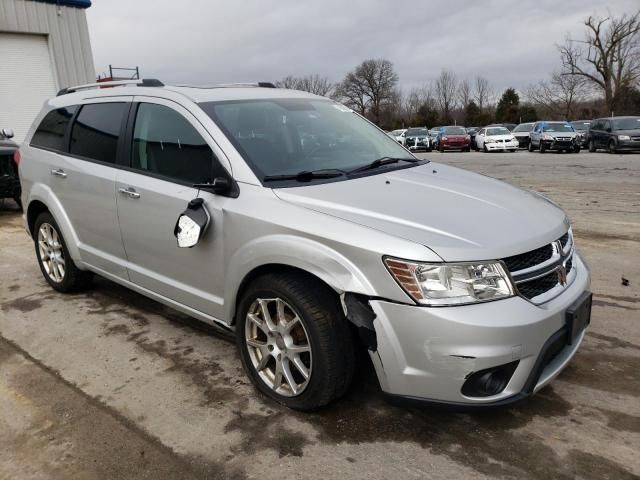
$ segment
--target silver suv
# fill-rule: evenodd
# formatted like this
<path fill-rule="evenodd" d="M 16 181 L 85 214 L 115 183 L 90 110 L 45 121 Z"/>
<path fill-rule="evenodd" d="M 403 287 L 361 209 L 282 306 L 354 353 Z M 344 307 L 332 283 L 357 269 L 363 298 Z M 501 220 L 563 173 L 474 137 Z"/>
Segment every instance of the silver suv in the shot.
<path fill-rule="evenodd" d="M 85 288 L 96 273 L 201 320 L 235 332 L 245 371 L 260 392 L 294 409 L 311 410 L 331 402 L 347 391 L 354 373 L 355 349 L 366 346 L 383 391 L 391 398 L 470 406 L 501 406 L 532 394 L 554 378 L 576 353 L 590 319 L 590 273 L 575 248 L 567 216 L 558 206 L 541 196 L 483 176 L 417 158 L 360 115 L 329 99 L 260 83 L 206 88 L 167 86 L 156 80 L 142 81 L 80 86 L 67 89 L 46 103 L 22 145 L 20 169 L 26 225 L 35 243 L 36 255 L 46 282 L 61 293 Z"/>
<path fill-rule="evenodd" d="M 555 150 L 576 153 L 580 152 L 582 139 L 578 135 L 573 126 L 566 122 L 542 121 L 538 121 L 534 125 L 529 134 L 530 138 L 528 149 L 531 152 L 538 149 L 541 154 L 548 150 Z"/>

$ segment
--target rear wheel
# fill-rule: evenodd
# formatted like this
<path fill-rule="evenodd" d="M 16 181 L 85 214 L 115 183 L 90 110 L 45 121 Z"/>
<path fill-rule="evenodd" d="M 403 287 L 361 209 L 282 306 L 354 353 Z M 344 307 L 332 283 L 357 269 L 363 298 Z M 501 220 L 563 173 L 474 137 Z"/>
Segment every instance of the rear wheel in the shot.
<path fill-rule="evenodd" d="M 40 214 L 36 220 L 34 228 L 35 236 L 35 247 L 37 259 L 44 278 L 55 290 L 62 292 L 69 292 L 78 291 L 85 288 L 91 283 L 92 273 L 78 269 L 69 254 L 65 241 L 55 220 L 48 211 Z"/>
<path fill-rule="evenodd" d="M 271 274 L 260 277 L 250 284 L 239 303 L 236 330 L 236 337 L 244 369 L 258 390 L 274 400 L 290 408 L 307 411 L 322 407 L 343 394 L 347 389 L 353 377 L 355 358 L 349 329 L 335 294 L 317 279 L 303 274 Z"/>

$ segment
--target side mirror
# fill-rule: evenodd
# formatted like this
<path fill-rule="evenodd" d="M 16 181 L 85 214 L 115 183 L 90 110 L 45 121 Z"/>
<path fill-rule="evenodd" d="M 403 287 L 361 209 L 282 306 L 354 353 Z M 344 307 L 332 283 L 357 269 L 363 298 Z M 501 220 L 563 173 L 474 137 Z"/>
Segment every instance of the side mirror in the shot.
<path fill-rule="evenodd" d="M 3 128 L 1 131 L 1 132 L 4 137 L 9 139 L 14 137 L 14 131 L 10 128 Z"/>
<path fill-rule="evenodd" d="M 232 190 L 232 185 L 229 179 L 225 177 L 216 177 L 212 183 L 194 184 L 193 187 L 201 190 L 208 191 L 215 194 L 227 194 Z"/>
<path fill-rule="evenodd" d="M 202 198 L 197 198 L 190 201 L 185 211 L 179 216 L 174 229 L 174 234 L 177 239 L 177 245 L 181 248 L 191 248 L 197 244 L 204 234 L 211 220 L 210 215 L 205 206 Z"/>
<path fill-rule="evenodd" d="M 612 130 L 611 127 L 607 127 L 606 130 L 609 134 Z"/>

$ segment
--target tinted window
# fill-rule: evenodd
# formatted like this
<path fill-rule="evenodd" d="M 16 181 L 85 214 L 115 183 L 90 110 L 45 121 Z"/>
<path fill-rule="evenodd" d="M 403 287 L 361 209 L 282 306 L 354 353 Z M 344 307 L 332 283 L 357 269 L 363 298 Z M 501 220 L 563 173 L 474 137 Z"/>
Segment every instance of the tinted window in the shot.
<path fill-rule="evenodd" d="M 457 127 L 453 126 L 455 127 L 446 127 L 442 130 L 444 134 L 453 135 L 464 135 L 466 134 L 466 130 L 462 127 Z"/>
<path fill-rule="evenodd" d="M 101 103 L 84 105 L 74 123 L 71 136 L 70 153 L 91 159 L 109 163 L 116 163 L 117 146 L 122 120 L 128 104 L 124 103 Z"/>
<path fill-rule="evenodd" d="M 630 118 L 617 119 L 612 121 L 614 130 L 627 130 L 640 129 L 640 117 L 632 117 Z"/>
<path fill-rule="evenodd" d="M 225 170 L 216 161 L 212 150 L 194 127 L 179 113 L 171 108 L 159 105 L 141 103 L 138 108 L 134 129 L 134 134 L 132 154 L 132 167 L 134 168 L 192 184 L 211 182 L 216 176 L 227 176 Z"/>
<path fill-rule="evenodd" d="M 532 129 L 534 124 L 528 123 L 525 124 L 521 124 L 514 128 L 513 132 L 530 132 Z"/>
<path fill-rule="evenodd" d="M 70 121 L 78 106 L 70 106 L 68 107 L 51 111 L 44 117 L 33 136 L 31 143 L 32 146 L 47 148 L 63 152 L 66 151 L 66 146 L 64 143 L 64 139 L 67 128 Z"/>
<path fill-rule="evenodd" d="M 549 123 L 544 125 L 543 130 L 545 132 L 574 132 L 574 128 L 570 125 L 569 124 L 557 123 Z"/>

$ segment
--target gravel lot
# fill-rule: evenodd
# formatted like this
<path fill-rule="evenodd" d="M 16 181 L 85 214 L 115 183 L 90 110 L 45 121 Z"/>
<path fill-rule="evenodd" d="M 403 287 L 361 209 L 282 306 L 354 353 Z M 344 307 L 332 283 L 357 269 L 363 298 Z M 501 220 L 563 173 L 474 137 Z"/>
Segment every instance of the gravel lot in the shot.
<path fill-rule="evenodd" d="M 66 297 L 47 287 L 36 264 L 32 243 L 23 229 L 20 216 L 8 201 L 0 206 L 0 478 L 110 478 L 382 478 L 476 478 L 615 479 L 640 478 L 640 232 L 640 155 L 521 153 L 510 154 L 429 153 L 428 158 L 475 171 L 543 192 L 564 207 L 572 219 L 577 243 L 592 268 L 595 299 L 592 323 L 580 352 L 560 377 L 535 397 L 509 410 L 473 415 L 426 409 L 410 410 L 390 406 L 382 400 L 371 367 L 364 362 L 346 399 L 316 414 L 297 414 L 268 402 L 256 393 L 243 374 L 233 343 L 180 314 L 107 281 L 99 279 L 91 291 Z M 631 282 L 623 287 L 622 276 Z"/>

